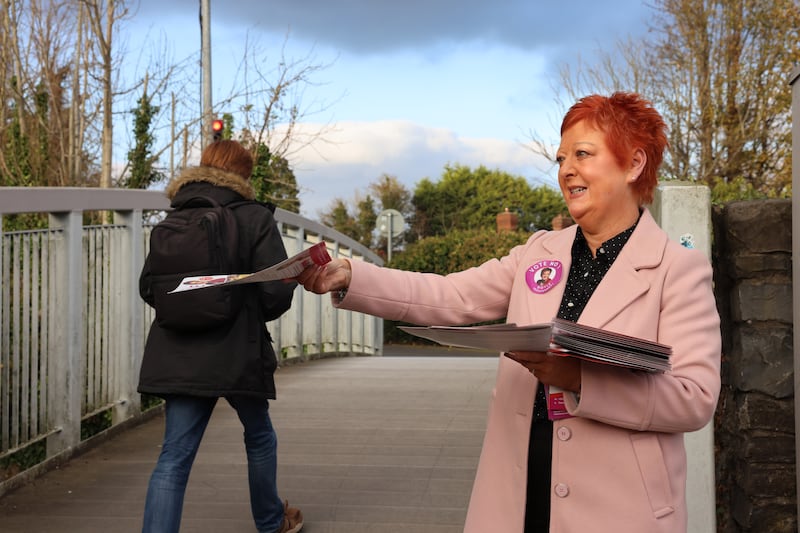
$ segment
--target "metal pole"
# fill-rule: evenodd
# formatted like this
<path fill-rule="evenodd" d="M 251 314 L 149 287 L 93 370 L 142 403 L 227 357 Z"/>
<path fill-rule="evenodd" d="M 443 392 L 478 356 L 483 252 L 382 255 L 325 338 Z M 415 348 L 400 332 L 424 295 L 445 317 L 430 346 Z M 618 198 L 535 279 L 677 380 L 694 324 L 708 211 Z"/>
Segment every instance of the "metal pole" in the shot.
<path fill-rule="evenodd" d="M 793 332 L 800 332 L 800 268 L 797 267 L 800 263 L 800 203 L 792 200 L 792 246 L 793 324 Z M 792 166 L 792 191 L 797 190 L 800 185 L 800 163 L 798 159 L 800 155 L 800 82 L 800 66 L 792 72 L 789 82 L 792 88 L 792 152 L 794 156 Z M 800 335 L 795 333 L 793 337 L 794 385 L 794 403 L 795 427 L 800 428 L 800 375 Z M 800 444 L 795 432 L 796 465 L 800 465 Z M 800 468 L 796 468 L 796 483 L 800 488 Z M 797 513 L 800 517 L 800 498 L 797 498 Z"/>
<path fill-rule="evenodd" d="M 388 231 L 387 250 L 387 263 L 391 263 L 392 247 L 393 222 L 393 217 L 391 212 L 388 217 L 389 221 L 388 225 L 389 225 Z"/>
<path fill-rule="evenodd" d="M 170 142 L 169 177 L 170 181 L 175 176 L 175 166 L 174 162 L 175 154 L 176 130 L 175 116 L 176 112 L 176 100 L 175 93 L 171 92 L 171 108 L 170 131 Z"/>
<path fill-rule="evenodd" d="M 201 148 L 205 148 L 210 141 L 210 136 L 212 117 L 211 71 L 211 47 L 210 24 L 210 0 L 200 0 L 201 51 L 202 89 L 202 110 L 201 133 Z"/>

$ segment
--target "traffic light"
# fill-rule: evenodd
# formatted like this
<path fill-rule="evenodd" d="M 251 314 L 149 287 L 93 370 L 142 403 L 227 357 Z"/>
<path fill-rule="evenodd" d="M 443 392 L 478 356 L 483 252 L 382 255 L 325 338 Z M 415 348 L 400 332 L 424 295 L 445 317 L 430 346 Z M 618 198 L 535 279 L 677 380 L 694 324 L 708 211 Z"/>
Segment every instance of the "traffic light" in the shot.
<path fill-rule="evenodd" d="M 221 119 L 214 119 L 211 126 L 212 130 L 212 140 L 216 142 L 222 139 L 222 136 L 224 128 L 224 121 Z"/>

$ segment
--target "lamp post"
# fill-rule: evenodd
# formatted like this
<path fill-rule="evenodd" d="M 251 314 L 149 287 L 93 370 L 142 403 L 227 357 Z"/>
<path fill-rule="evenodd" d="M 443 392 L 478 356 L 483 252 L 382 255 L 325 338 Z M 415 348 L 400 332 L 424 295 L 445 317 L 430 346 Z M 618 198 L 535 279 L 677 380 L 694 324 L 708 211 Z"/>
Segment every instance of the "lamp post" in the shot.
<path fill-rule="evenodd" d="M 200 0 L 200 18 L 201 42 L 202 108 L 201 133 L 201 149 L 204 149 L 211 142 L 209 138 L 212 124 L 212 106 L 211 83 L 211 47 L 210 24 L 210 0 Z"/>

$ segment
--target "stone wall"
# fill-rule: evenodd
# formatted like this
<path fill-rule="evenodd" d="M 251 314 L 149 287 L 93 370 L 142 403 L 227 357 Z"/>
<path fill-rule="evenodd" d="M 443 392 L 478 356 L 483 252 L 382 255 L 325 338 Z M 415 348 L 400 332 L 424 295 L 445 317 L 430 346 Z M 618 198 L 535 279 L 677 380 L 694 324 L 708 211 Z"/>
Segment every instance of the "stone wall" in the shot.
<path fill-rule="evenodd" d="M 768 200 L 730 203 L 713 211 L 714 236 L 713 257 L 716 296 L 722 320 L 723 346 L 722 388 L 715 426 L 718 526 L 718 533 L 749 533 L 753 532 L 788 533 L 797 531 L 793 371 L 791 200 Z"/>

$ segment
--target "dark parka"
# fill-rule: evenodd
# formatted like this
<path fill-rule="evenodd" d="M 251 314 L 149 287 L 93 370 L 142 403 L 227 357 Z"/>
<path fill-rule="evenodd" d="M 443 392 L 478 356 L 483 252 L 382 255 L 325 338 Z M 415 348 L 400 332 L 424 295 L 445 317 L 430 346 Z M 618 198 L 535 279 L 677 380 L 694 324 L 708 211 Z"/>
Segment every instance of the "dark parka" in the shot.
<path fill-rule="evenodd" d="M 290 308 L 296 284 L 275 281 L 244 285 L 247 295 L 242 309 L 233 321 L 220 327 L 195 333 L 178 332 L 160 327 L 153 322 L 145 346 L 138 387 L 138 392 L 162 396 L 176 394 L 217 397 L 235 395 L 246 395 L 275 399 L 274 373 L 277 361 L 265 322 L 276 319 Z M 247 272 L 255 272 L 288 258 L 281 237 L 271 211 L 260 203 L 238 206 L 233 212 L 237 220 L 242 258 L 250 257 Z M 223 205 L 255 197 L 252 186 L 239 175 L 210 167 L 192 167 L 169 183 L 166 193 L 174 208 L 196 195 L 210 196 Z M 141 297 L 152 306 L 153 299 L 148 256 L 139 279 Z"/>

